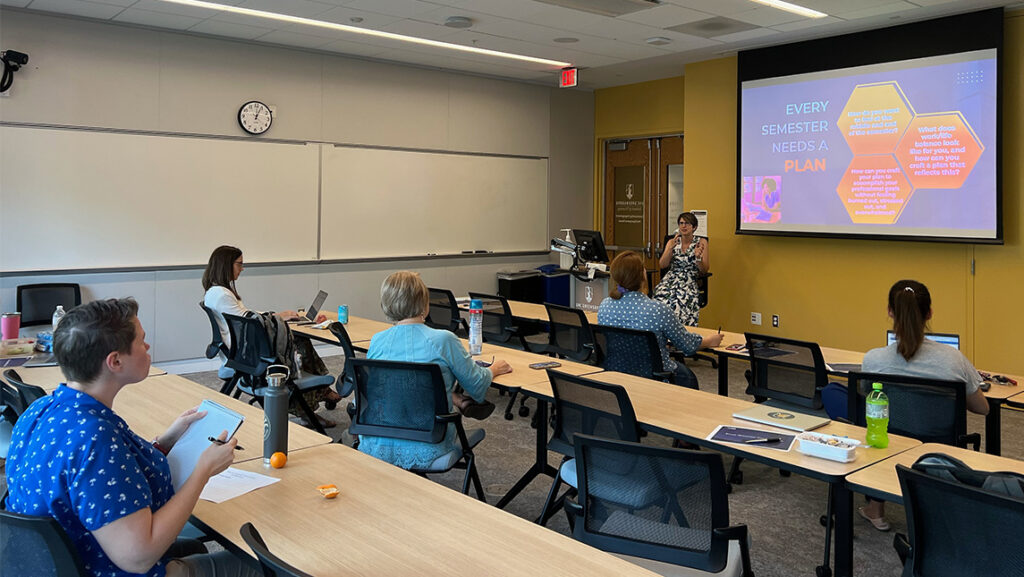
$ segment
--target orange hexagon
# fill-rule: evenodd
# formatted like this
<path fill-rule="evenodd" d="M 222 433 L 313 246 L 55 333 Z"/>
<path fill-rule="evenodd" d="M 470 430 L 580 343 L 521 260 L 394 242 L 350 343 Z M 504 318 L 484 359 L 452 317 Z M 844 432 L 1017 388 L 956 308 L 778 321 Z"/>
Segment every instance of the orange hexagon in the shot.
<path fill-rule="evenodd" d="M 973 169 L 984 150 L 984 146 L 960 112 L 945 112 L 919 115 L 914 118 L 896 149 L 896 156 L 912 185 L 916 188 L 949 189 L 959 188 Z"/>
<path fill-rule="evenodd" d="M 862 224 L 892 224 L 896 221 L 913 193 L 913 189 L 903 173 L 896 159 L 891 155 L 855 156 L 837 187 L 837 192 L 853 223 Z"/>
<path fill-rule="evenodd" d="M 893 151 L 914 115 L 913 109 L 896 81 L 858 85 L 852 92 L 836 123 L 848 144 L 855 155 L 889 153 Z"/>

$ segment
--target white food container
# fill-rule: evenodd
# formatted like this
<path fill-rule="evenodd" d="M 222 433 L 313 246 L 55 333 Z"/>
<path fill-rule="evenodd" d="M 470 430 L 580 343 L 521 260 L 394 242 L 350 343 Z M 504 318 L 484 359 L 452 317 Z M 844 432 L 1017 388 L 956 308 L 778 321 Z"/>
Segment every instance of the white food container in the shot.
<path fill-rule="evenodd" d="M 798 450 L 802 453 L 812 456 L 845 463 L 856 459 L 856 448 L 861 445 L 860 441 L 846 437 L 810 432 L 805 432 L 797 436 L 799 443 Z"/>

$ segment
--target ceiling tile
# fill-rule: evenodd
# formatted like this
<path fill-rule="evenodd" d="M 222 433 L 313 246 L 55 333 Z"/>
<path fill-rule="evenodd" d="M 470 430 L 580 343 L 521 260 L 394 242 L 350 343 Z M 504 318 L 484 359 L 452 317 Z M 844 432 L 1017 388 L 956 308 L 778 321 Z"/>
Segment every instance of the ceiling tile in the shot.
<path fill-rule="evenodd" d="M 221 11 L 178 4 L 156 0 L 139 0 L 131 7 L 138 9 L 166 14 L 192 17 L 200 20 L 204 20 L 221 13 Z"/>
<path fill-rule="evenodd" d="M 0 0 L 0 6 L 7 6 L 23 8 L 27 6 L 32 0 Z"/>
<path fill-rule="evenodd" d="M 246 0 L 237 6 L 252 9 L 266 11 L 300 17 L 312 18 L 331 10 L 335 7 L 327 4 L 310 0 Z"/>
<path fill-rule="evenodd" d="M 716 37 L 714 39 L 724 43 L 737 42 L 777 35 L 779 32 L 775 30 L 767 28 L 755 28 L 755 29 L 743 31 Z"/>
<path fill-rule="evenodd" d="M 389 24 L 403 20 L 399 17 L 374 13 L 361 10 L 357 10 L 346 7 L 335 7 L 327 11 L 318 15 L 316 19 L 352 26 L 375 29 L 379 29 Z M 352 22 L 351 18 L 362 18 L 361 22 Z"/>
<path fill-rule="evenodd" d="M 56 12 L 78 16 L 102 19 L 109 19 L 122 11 L 125 7 L 108 4 L 104 4 L 79 0 L 35 0 L 27 7 L 31 9 L 52 12 Z"/>
<path fill-rule="evenodd" d="M 272 29 L 265 27 L 260 27 L 213 19 L 209 19 L 198 24 L 189 30 L 192 32 L 245 39 L 252 39 L 264 35 Z"/>
<path fill-rule="evenodd" d="M 623 20 L 660 28 L 666 28 L 677 25 L 709 18 L 712 14 L 678 6 L 668 4 L 624 15 L 616 19 Z"/>
<path fill-rule="evenodd" d="M 387 25 L 381 28 L 383 31 L 426 39 L 447 41 L 450 38 L 466 31 L 447 27 L 431 23 L 408 19 L 404 19 Z"/>
<path fill-rule="evenodd" d="M 844 20 L 831 16 L 828 17 L 815 19 L 807 19 L 800 21 L 771 26 L 771 28 L 784 32 L 806 29 L 825 25 L 841 23 Z"/>
<path fill-rule="evenodd" d="M 730 16 L 737 13 L 750 10 L 752 2 L 749 0 L 663 0 L 663 2 L 681 6 L 715 15 L 719 15 Z"/>
<path fill-rule="evenodd" d="M 536 13 L 531 16 L 530 21 L 537 23 L 543 23 L 543 25 L 552 28 L 567 31 L 578 31 L 591 24 L 599 21 L 605 17 L 597 14 L 578 11 L 556 6 L 545 5 L 545 10 Z M 566 36 L 572 36 L 572 34 L 563 34 Z"/>
<path fill-rule="evenodd" d="M 435 4 L 440 4 L 454 10 L 455 15 L 462 11 L 472 11 L 507 18 L 525 21 L 538 21 L 533 17 L 539 13 L 547 11 L 553 7 L 550 5 L 529 0 L 435 0 Z"/>
<path fill-rule="evenodd" d="M 774 26 L 776 25 L 814 19 L 771 7 L 759 7 L 751 10 L 737 13 L 730 16 L 733 19 L 760 26 Z"/>
<path fill-rule="evenodd" d="M 902 1 L 897 1 L 866 8 L 856 7 L 858 9 L 837 11 L 835 15 L 846 20 L 852 20 L 896 13 L 915 9 L 918 6 Z M 856 6 L 852 4 L 847 5 L 850 9 Z"/>
<path fill-rule="evenodd" d="M 438 4 L 416 0 L 353 0 L 355 1 L 344 0 L 344 7 L 404 18 L 411 18 L 420 14 L 437 10 Z"/>
<path fill-rule="evenodd" d="M 113 19 L 116 21 L 170 29 L 185 30 L 199 23 L 202 19 L 189 16 L 176 15 L 133 8 L 127 8 Z"/>

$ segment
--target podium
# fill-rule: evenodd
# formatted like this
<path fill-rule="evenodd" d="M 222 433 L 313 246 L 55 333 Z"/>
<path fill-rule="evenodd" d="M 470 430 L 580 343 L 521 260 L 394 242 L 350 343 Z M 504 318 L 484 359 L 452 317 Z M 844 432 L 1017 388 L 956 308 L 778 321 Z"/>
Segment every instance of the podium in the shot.
<path fill-rule="evenodd" d="M 570 284 L 570 306 L 582 310 L 596 313 L 601 301 L 609 295 L 610 274 L 602 271 L 595 271 L 593 279 L 588 279 L 586 273 L 572 273 Z"/>

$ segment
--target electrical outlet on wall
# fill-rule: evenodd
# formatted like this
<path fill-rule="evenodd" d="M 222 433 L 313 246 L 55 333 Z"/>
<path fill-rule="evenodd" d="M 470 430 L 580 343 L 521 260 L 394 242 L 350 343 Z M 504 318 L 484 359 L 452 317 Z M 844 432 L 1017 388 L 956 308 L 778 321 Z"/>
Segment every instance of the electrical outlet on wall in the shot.
<path fill-rule="evenodd" d="M 780 323 L 780 318 L 778 314 L 773 314 L 772 317 L 772 326 L 776 328 L 778 328 Z"/>
<path fill-rule="evenodd" d="M 751 324 L 760 326 L 761 324 L 761 313 L 757 312 L 751 312 Z"/>

